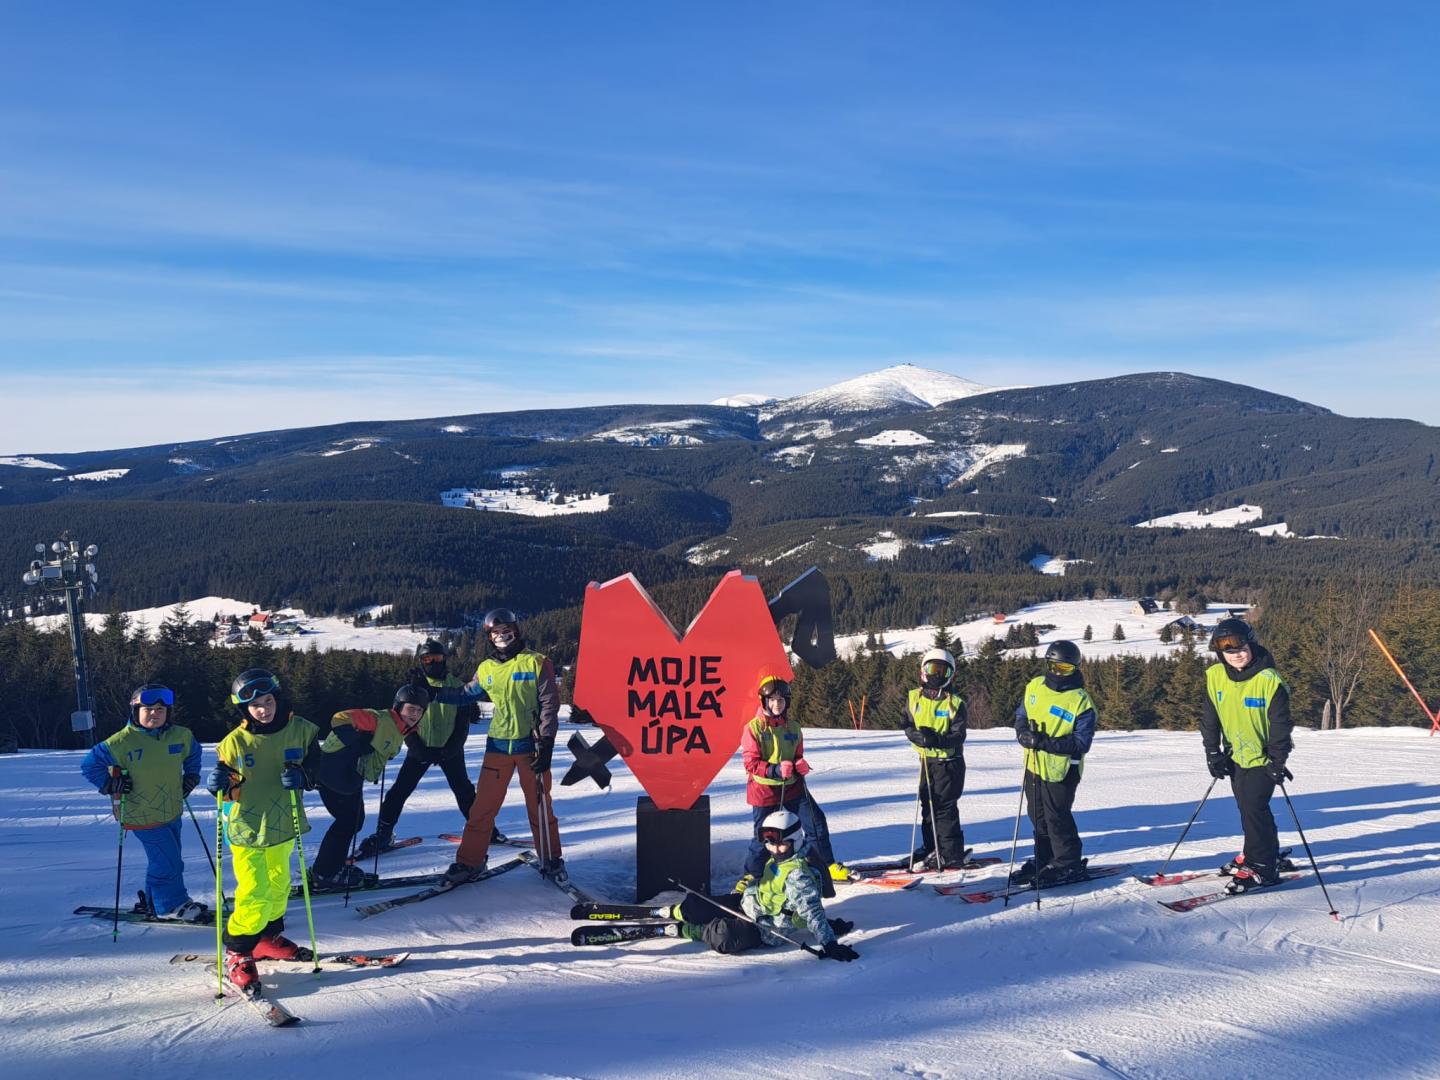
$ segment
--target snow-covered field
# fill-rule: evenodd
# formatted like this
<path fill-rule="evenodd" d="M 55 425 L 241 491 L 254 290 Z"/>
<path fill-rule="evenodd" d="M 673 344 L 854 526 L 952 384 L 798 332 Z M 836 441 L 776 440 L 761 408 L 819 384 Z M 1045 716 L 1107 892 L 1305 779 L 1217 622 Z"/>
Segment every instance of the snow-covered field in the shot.
<path fill-rule="evenodd" d="M 580 513 L 595 513 L 609 511 L 611 494 L 593 492 L 567 495 L 553 490 L 543 490 L 526 487 L 497 489 L 459 488 L 441 492 L 440 496 L 443 506 L 511 513 L 529 516 L 553 516 Z"/>
<path fill-rule="evenodd" d="M 250 1078 L 449 1075 L 458 1070 L 499 1077 L 1004 1077 L 1143 1078 L 1434 1077 L 1440 1074 L 1440 785 L 1433 779 L 1440 743 L 1416 728 L 1297 733 L 1292 796 L 1343 922 L 1332 921 L 1313 875 L 1289 887 L 1177 916 L 1155 901 L 1214 889 L 1213 882 L 1155 890 L 1121 876 L 1018 902 L 971 906 L 923 888 L 903 893 L 845 885 L 829 911 L 854 921 L 855 964 L 822 962 L 787 948 L 726 958 L 674 939 L 580 950 L 568 945 L 570 899 L 526 869 L 363 921 L 336 896 L 315 901 L 321 950 L 411 950 L 409 962 L 390 972 L 274 973 L 265 980 L 305 1022 L 273 1031 L 240 1003 L 215 1004 L 207 974 L 166 964 L 171 954 L 214 950 L 213 930 L 125 925 L 114 944 L 107 923 L 68 914 L 76 904 L 106 905 L 113 898 L 116 833 L 104 800 L 80 781 L 78 752 L 29 752 L 0 759 L 0 942 L 0 1058 L 6 1080 L 84 1076 L 167 1076 L 218 1069 Z M 1090 756 L 1075 808 L 1092 861 L 1156 869 L 1208 783 L 1196 734 L 1101 732 Z M 903 852 L 910 842 L 916 758 L 896 732 L 808 732 L 813 789 L 828 813 L 838 855 L 851 860 Z M 589 784 L 555 791 L 571 874 L 584 889 L 623 902 L 632 901 L 635 779 L 622 765 L 608 795 Z M 1006 731 L 972 732 L 962 819 L 978 853 L 1008 855 L 1017 797 L 1019 753 Z M 426 844 L 384 857 L 390 874 L 440 869 L 455 849 L 433 838 L 460 821 L 442 777 L 432 769 L 408 805 L 396 835 L 427 837 Z M 749 820 L 738 759 L 712 785 L 714 887 L 724 889 L 739 869 Z M 1240 832 L 1233 800 L 1217 788 L 1171 868 L 1210 868 L 1237 850 Z M 205 856 L 189 823 L 185 827 L 189 881 L 197 896 L 214 887 Z M 513 834 L 526 833 L 518 791 L 512 791 L 498 823 Z M 125 893 L 138 887 L 144 862 L 134 841 L 126 845 Z M 1276 799 L 1283 842 L 1300 846 L 1283 801 Z M 305 938 L 303 904 L 293 901 L 286 933 Z M 203 797 L 192 799 L 208 836 L 214 821 Z M 472 774 L 482 742 L 471 737 Z M 317 826 L 328 821 L 311 794 Z M 970 875 L 979 888 L 1001 878 Z"/>
<path fill-rule="evenodd" d="M 267 634 L 267 639 L 272 645 L 307 650 L 313 646 L 323 652 L 346 649 L 404 654 L 410 653 L 427 637 L 428 628 L 414 630 L 393 626 L 356 626 L 347 619 L 331 616 L 310 616 L 300 609 L 283 609 L 273 614 L 298 619 L 303 627 L 302 633 L 287 635 Z M 218 597 L 206 597 L 184 602 L 191 621 L 211 622 L 217 614 L 224 617 L 234 615 L 245 621 L 258 606 L 250 602 Z M 143 624 L 151 635 L 181 606 L 176 604 L 128 612 L 133 628 Z M 31 620 L 42 630 L 62 629 L 66 623 L 64 615 L 46 615 Z M 85 617 L 88 628 L 99 631 L 105 620 L 105 614 L 87 613 Z M 368 610 L 372 618 L 390 605 L 378 605 Z"/>
<path fill-rule="evenodd" d="M 1208 513 L 1201 511 L 1188 511 L 1159 517 L 1137 523 L 1136 527 L 1173 528 L 1232 528 L 1263 517 L 1263 508 L 1253 505 L 1244 504 L 1235 507 Z"/>
<path fill-rule="evenodd" d="M 1160 656 L 1181 648 L 1183 643 L 1178 631 L 1170 644 L 1159 640 L 1162 627 L 1181 617 L 1180 612 L 1159 610 L 1151 614 L 1137 614 L 1135 600 L 1110 599 L 1100 600 L 1056 601 L 1034 605 L 1006 614 L 1003 624 L 989 617 L 947 627 L 952 640 L 962 641 L 965 651 L 972 655 L 986 638 L 1003 638 L 1012 625 L 1023 623 L 1040 625 L 1053 624 L 1055 628 L 1040 635 L 1041 645 L 1064 639 L 1076 641 L 1086 659 L 1100 659 L 1120 655 Z M 879 634 L 887 651 L 895 656 L 922 653 L 929 648 L 938 628 L 932 624 L 913 628 L 888 629 Z M 1194 618 L 1207 627 L 1246 605 L 1211 604 L 1205 614 Z M 836 648 L 842 656 L 852 655 L 865 644 L 867 633 L 836 636 Z M 1116 624 L 1121 626 L 1125 640 L 1112 640 Z M 1093 640 L 1087 642 L 1082 639 L 1087 626 L 1091 627 Z"/>

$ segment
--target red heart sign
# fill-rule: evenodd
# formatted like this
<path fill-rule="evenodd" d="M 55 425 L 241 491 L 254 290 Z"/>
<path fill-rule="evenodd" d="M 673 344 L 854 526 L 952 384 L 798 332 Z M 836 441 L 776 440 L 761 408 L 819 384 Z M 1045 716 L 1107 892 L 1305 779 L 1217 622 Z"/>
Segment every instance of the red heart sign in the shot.
<path fill-rule="evenodd" d="M 591 714 L 660 809 L 689 809 L 737 749 L 744 724 L 755 714 L 759 677 L 768 672 L 790 680 L 794 676 L 758 581 L 737 571 L 728 572 L 682 637 L 633 574 L 588 586 L 584 604 L 574 692 L 574 703 Z"/>

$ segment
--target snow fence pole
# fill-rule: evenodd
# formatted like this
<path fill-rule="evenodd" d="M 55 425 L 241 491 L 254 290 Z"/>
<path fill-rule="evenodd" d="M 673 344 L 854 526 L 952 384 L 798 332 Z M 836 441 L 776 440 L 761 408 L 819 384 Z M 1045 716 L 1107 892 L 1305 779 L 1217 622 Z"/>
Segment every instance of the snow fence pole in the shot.
<path fill-rule="evenodd" d="M 1159 871 L 1153 876 L 1152 881 L 1157 882 L 1163 877 L 1166 869 L 1197 818 L 1201 810 L 1206 803 L 1215 785 L 1218 781 L 1218 777 L 1214 777 L 1171 850 L 1164 861 Z"/>
<path fill-rule="evenodd" d="M 189 803 L 187 794 L 184 798 L 185 806 L 193 823 L 211 866 L 212 872 L 216 869 L 215 859 L 211 857 L 209 846 L 206 841 L 204 832 L 201 829 L 192 807 Z"/>
<path fill-rule="evenodd" d="M 223 955 L 223 930 L 222 926 L 224 911 L 223 883 L 221 854 L 224 832 L 223 794 L 216 792 L 216 820 L 215 877 L 216 899 L 215 913 L 216 939 L 217 1002 L 224 998 L 223 981 L 224 976 Z"/>
<path fill-rule="evenodd" d="M 670 877 L 669 882 L 688 894 L 696 897 L 713 906 L 725 916 L 734 917 L 750 923 L 763 931 L 758 921 L 746 915 L 743 911 L 726 907 L 707 895 L 699 892 Z M 822 951 L 781 933 L 778 929 L 770 928 L 772 934 L 823 960 L 825 956 Z"/>
<path fill-rule="evenodd" d="M 1022 781 L 1020 787 L 1020 793 L 1015 820 L 1006 889 L 1003 900 L 1003 907 L 1008 907 L 1008 902 L 1013 890 L 1014 866 L 1016 853 L 1018 846 L 1018 837 L 1020 825 L 1020 819 L 1024 809 L 1026 776 L 1029 771 L 1022 765 Z M 1034 868 L 1038 874 L 1038 867 Z"/>
<path fill-rule="evenodd" d="M 1326 902 L 1329 907 L 1329 915 L 1338 922 L 1343 921 L 1340 916 L 1331 899 L 1302 828 L 1292 802 L 1283 782 L 1279 786 L 1288 806 L 1310 863 L 1324 894 Z M 1285 776 L 1293 781 L 1293 777 L 1286 769 Z"/>
<path fill-rule="evenodd" d="M 292 806 L 292 821 L 295 834 L 296 851 L 299 859 L 302 886 L 312 953 L 312 973 L 318 974 L 321 970 L 315 934 L 311 897 L 301 835 L 300 822 L 299 795 L 293 787 L 290 791 Z"/>
<path fill-rule="evenodd" d="M 917 753 L 919 757 L 919 772 L 917 779 L 914 819 L 912 823 L 912 836 L 906 866 L 910 872 L 914 872 L 914 853 L 916 849 L 915 845 L 921 811 L 922 785 L 924 777 L 925 760 L 923 754 L 918 752 L 922 749 L 917 747 Z"/>
<path fill-rule="evenodd" d="M 1416 699 L 1426 716 L 1431 722 L 1431 733 L 1432 737 L 1440 725 L 1440 707 L 1433 714 L 1410 681 L 1401 667 L 1373 629 L 1368 629 L 1368 633 L 1400 677 L 1405 685 Z"/>
<path fill-rule="evenodd" d="M 121 880 L 123 860 L 123 848 L 125 836 L 124 814 L 126 795 L 122 792 L 118 801 L 116 812 L 117 820 L 119 824 L 119 833 L 117 849 L 117 863 L 115 893 L 115 905 L 112 930 L 112 941 L 118 941 L 118 931 L 121 888 Z M 117 766 L 111 766 L 111 777 L 126 776 L 125 771 Z"/>

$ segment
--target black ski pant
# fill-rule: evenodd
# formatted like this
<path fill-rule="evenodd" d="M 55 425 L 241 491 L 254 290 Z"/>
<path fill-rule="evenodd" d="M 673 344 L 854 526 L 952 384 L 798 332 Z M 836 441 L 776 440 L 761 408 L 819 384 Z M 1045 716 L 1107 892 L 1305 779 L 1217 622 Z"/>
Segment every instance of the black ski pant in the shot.
<path fill-rule="evenodd" d="M 338 793 L 322 785 L 318 789 L 323 804 L 334 820 L 322 840 L 318 852 L 314 857 L 312 869 L 315 877 L 331 877 L 339 872 L 349 853 L 352 841 L 363 825 L 365 818 L 363 788 L 351 793 Z"/>
<path fill-rule="evenodd" d="M 432 763 L 408 748 L 394 781 L 380 807 L 378 827 L 393 829 L 403 811 L 404 805 Z M 467 773 L 463 744 L 433 764 L 439 765 L 455 798 L 457 806 L 463 817 L 468 818 L 477 790 Z"/>
<path fill-rule="evenodd" d="M 928 853 L 936 851 L 937 833 L 941 866 L 958 867 L 963 863 L 965 848 L 963 829 L 959 818 L 958 801 L 963 793 L 966 769 L 964 759 L 958 756 L 950 759 L 923 757 L 925 767 L 919 782 L 920 815 L 924 850 Z"/>
<path fill-rule="evenodd" d="M 743 894 L 733 892 L 713 897 L 709 900 L 691 894 L 680 904 L 678 914 L 683 923 L 699 928 L 699 939 L 714 951 L 724 954 L 732 954 L 763 946 L 764 943 L 759 930 L 754 924 L 738 917 L 722 914 L 721 908 L 739 911 Z"/>
<path fill-rule="evenodd" d="M 1262 768 L 1237 768 L 1231 778 L 1232 790 L 1236 799 L 1244 834 L 1244 864 L 1267 876 L 1275 870 L 1278 854 L 1278 841 L 1277 828 L 1270 804 L 1276 785 Z"/>
<path fill-rule="evenodd" d="M 1073 762 L 1065 778 L 1058 782 L 1045 781 L 1027 769 L 1025 776 L 1025 790 L 1028 813 L 1034 832 L 1034 855 L 1036 872 L 1051 864 L 1066 869 L 1077 867 L 1081 863 L 1082 845 L 1072 811 L 1073 802 L 1080 778 L 1080 767 Z"/>

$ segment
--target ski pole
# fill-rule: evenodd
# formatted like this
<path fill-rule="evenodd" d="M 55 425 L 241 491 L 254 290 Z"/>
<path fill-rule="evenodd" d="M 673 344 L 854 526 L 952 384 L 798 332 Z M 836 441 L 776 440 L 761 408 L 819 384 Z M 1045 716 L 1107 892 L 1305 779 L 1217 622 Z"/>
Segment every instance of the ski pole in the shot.
<path fill-rule="evenodd" d="M 922 788 L 924 773 L 924 757 L 921 753 L 919 767 L 920 771 L 917 780 L 914 819 L 912 823 L 912 835 L 906 864 L 907 870 L 914 871 L 914 857 L 916 837 L 918 830 L 921 810 Z"/>
<path fill-rule="evenodd" d="M 380 780 L 380 805 L 383 806 L 386 790 L 386 781 L 388 769 L 388 760 L 382 764 L 382 774 Z M 378 861 L 380 853 L 380 846 L 377 842 L 373 864 L 373 872 L 378 879 Z M 357 826 L 356 835 L 361 830 Z M 348 907 L 348 889 L 346 903 Z M 377 808 L 377 821 L 379 816 L 379 812 Z M 361 810 L 363 814 L 363 800 Z"/>
<path fill-rule="evenodd" d="M 1283 782 L 1278 785 L 1290 811 L 1308 858 L 1322 889 L 1326 902 L 1330 909 L 1328 914 L 1338 922 L 1342 920 L 1331 899 L 1302 828 L 1292 802 Z M 1286 774 L 1288 778 L 1294 779 L 1286 770 Z"/>
<path fill-rule="evenodd" d="M 189 803 L 187 794 L 184 798 L 185 806 L 193 823 L 211 866 L 213 872 L 215 869 L 215 859 L 211 857 L 209 846 L 206 841 L 204 832 L 201 829 L 192 807 Z"/>
<path fill-rule="evenodd" d="M 819 958 L 824 959 L 824 952 L 781 933 L 778 929 L 761 927 L 760 923 L 739 910 L 726 907 L 709 896 L 695 890 L 670 877 L 669 882 L 690 895 L 697 897 L 721 911 L 723 915 L 735 917 L 750 923 L 763 931 L 767 929 L 777 937 Z"/>
<path fill-rule="evenodd" d="M 1203 796 L 1159 870 L 1153 875 L 1152 882 L 1156 883 L 1164 877 L 1164 873 L 1170 862 L 1206 803 L 1215 785 L 1218 781 L 1218 777 L 1212 779 Z"/>
<path fill-rule="evenodd" d="M 938 833 L 938 827 L 933 798 L 933 788 L 930 781 L 929 771 L 929 757 L 922 754 L 922 770 L 932 845 L 937 871 L 943 872 L 945 868 Z"/>
<path fill-rule="evenodd" d="M 115 905 L 112 930 L 112 941 L 118 941 L 118 932 L 124 841 L 125 837 L 124 814 L 126 795 L 122 792 L 118 801 L 116 812 L 119 829 L 115 894 Z M 111 771 L 112 777 L 119 776 L 123 777 L 126 773 L 117 766 L 112 766 Z"/>
<path fill-rule="evenodd" d="M 223 957 L 223 933 L 222 926 L 224 911 L 223 883 L 221 854 L 224 832 L 223 794 L 216 793 L 216 823 L 215 874 L 216 900 L 215 912 L 216 940 L 217 1001 L 224 998 L 223 981 L 224 976 Z"/>
<path fill-rule="evenodd" d="M 1022 782 L 1020 786 L 1020 793 L 1015 820 L 1006 890 L 1002 907 L 1008 907 L 1008 902 L 1013 890 L 1014 867 L 1020 826 L 1020 819 L 1024 808 L 1028 770 L 1022 767 Z"/>
<path fill-rule="evenodd" d="M 290 792 L 292 805 L 292 821 L 295 834 L 296 851 L 299 859 L 301 879 L 312 953 L 312 973 L 317 974 L 321 971 L 315 933 L 311 897 L 301 835 L 300 807 L 298 793 L 292 788 Z"/>
<path fill-rule="evenodd" d="M 1440 708 L 1433 713 L 1410 681 L 1401 667 L 1373 629 L 1368 629 L 1368 633 L 1385 656 L 1417 701 L 1432 725 L 1430 734 L 1433 736 L 1440 725 Z"/>

